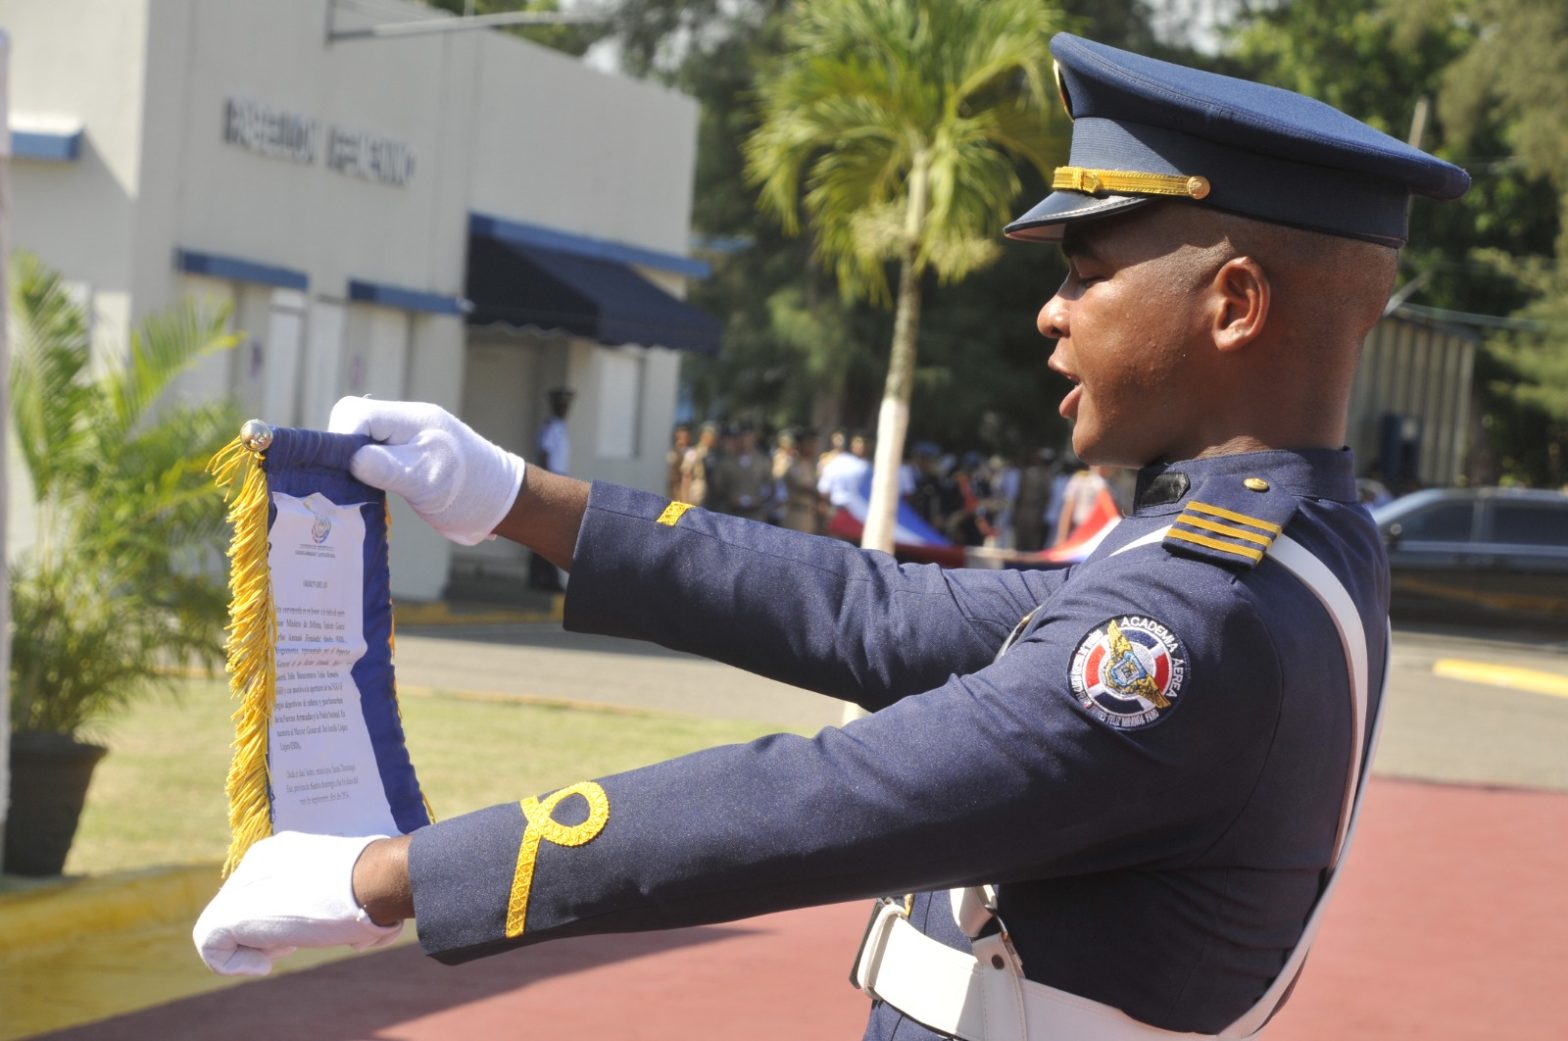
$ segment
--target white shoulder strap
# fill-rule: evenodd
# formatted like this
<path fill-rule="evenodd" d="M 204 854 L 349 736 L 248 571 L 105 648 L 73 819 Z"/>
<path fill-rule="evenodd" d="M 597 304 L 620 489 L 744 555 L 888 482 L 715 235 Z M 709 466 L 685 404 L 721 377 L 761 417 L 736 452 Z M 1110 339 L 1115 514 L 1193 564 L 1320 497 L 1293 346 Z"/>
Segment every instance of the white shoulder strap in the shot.
<path fill-rule="evenodd" d="M 1352 747 L 1345 790 L 1327 882 L 1309 918 L 1302 935 L 1274 982 L 1254 1006 L 1218 1036 L 1229 1041 L 1253 1036 L 1267 1023 L 1296 979 L 1321 922 L 1321 916 L 1339 876 L 1338 869 L 1352 839 L 1364 789 L 1360 782 L 1369 769 L 1380 727 L 1382 698 L 1372 723 L 1370 739 L 1366 725 L 1370 693 L 1369 646 L 1360 615 L 1351 596 L 1330 569 L 1297 542 L 1282 533 L 1270 546 L 1267 555 L 1289 569 L 1318 599 L 1334 623 L 1346 663 L 1352 700 Z M 1163 541 L 1169 526 L 1151 532 L 1115 550 L 1113 555 Z M 1384 672 L 1379 690 L 1385 690 L 1391 662 L 1391 630 L 1384 629 Z"/>
<path fill-rule="evenodd" d="M 976 955 L 966 955 L 929 938 L 909 924 L 897 905 L 885 901 L 873 918 L 852 976 L 857 985 L 925 1024 L 969 1041 L 1059 1041 L 1167 1041 L 1199 1039 L 1201 1035 L 1172 1033 L 1135 1021 L 1119 1010 L 1026 979 L 1005 933 L 976 941 Z M 1354 600 L 1330 570 L 1294 540 L 1282 535 L 1275 539 L 1268 553 L 1310 589 L 1333 621 L 1346 663 L 1352 706 L 1352 749 L 1340 819 L 1326 882 L 1299 940 L 1268 990 L 1246 1013 L 1215 1037 L 1229 1041 L 1253 1037 L 1266 1025 L 1299 973 L 1339 877 L 1338 869 L 1352 839 L 1364 789 L 1362 782 L 1376 748 L 1381 712 L 1375 713 L 1368 736 L 1367 716 L 1370 697 L 1369 646 Z M 995 890 L 976 887 L 951 892 L 955 921 L 973 941 L 994 913 Z M 1168 528 L 1146 534 L 1113 552 L 1118 553 L 1162 541 Z M 1382 689 L 1386 689 L 1391 653 L 1385 641 Z M 988 944 L 986 958 L 978 958 L 981 943 Z"/>
<path fill-rule="evenodd" d="M 1348 592 L 1328 568 L 1295 541 L 1280 534 L 1269 549 L 1269 556 L 1283 564 L 1314 593 L 1335 623 L 1346 661 L 1352 695 L 1352 750 L 1339 826 L 1326 884 L 1291 955 L 1269 989 L 1250 1010 L 1218 1035 L 1227 1041 L 1251 1037 L 1261 1030 L 1278 1008 L 1299 973 L 1322 921 L 1322 916 L 1339 878 L 1339 869 L 1354 832 L 1364 790 L 1361 780 L 1369 770 L 1380 728 L 1382 696 L 1372 723 L 1370 740 L 1364 742 L 1369 698 L 1368 645 L 1360 617 Z M 1391 664 L 1391 629 L 1384 628 L 1384 666 L 1380 689 L 1385 692 Z"/>

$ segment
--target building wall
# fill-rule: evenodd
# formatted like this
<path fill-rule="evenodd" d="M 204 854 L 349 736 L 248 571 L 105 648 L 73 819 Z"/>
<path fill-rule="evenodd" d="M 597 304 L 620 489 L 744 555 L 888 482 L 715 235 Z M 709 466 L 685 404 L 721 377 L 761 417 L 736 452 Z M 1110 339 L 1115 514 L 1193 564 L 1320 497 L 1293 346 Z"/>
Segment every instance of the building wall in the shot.
<path fill-rule="evenodd" d="M 95 341 L 101 349 L 122 346 L 130 312 L 135 252 L 136 200 L 141 187 L 141 150 L 145 113 L 142 85 L 147 73 L 148 0 L 105 3 L 100 0 L 60 0 L 48 3 L 0 0 L 0 22 L 11 37 L 11 121 L 40 128 L 89 127 L 79 160 L 69 163 L 14 162 L 11 171 L 14 205 L 10 213 L 12 244 L 32 251 L 87 290 L 94 314 Z"/>
<path fill-rule="evenodd" d="M 473 74 L 476 80 L 476 130 L 469 196 L 474 210 L 618 242 L 684 254 L 690 233 L 691 191 L 695 166 L 697 108 L 693 100 L 654 85 L 606 75 L 560 53 L 532 47 L 528 61 L 516 61 L 516 48 L 526 45 L 511 37 L 483 33 Z M 530 104 L 529 99 L 549 99 L 548 103 Z"/>
<path fill-rule="evenodd" d="M 594 393 L 605 368 L 625 368 L 623 351 L 558 336 L 505 337 L 502 349 L 530 353 L 514 386 L 464 380 L 469 351 L 462 317 L 349 300 L 351 279 L 410 290 L 455 302 L 463 295 L 469 214 L 476 212 L 670 254 L 684 254 L 688 240 L 696 128 L 696 104 L 662 88 L 607 75 L 548 49 L 493 32 L 328 43 L 328 0 L 0 0 L 0 20 L 15 38 L 14 113 L 84 126 L 83 154 L 76 162 L 17 164 L 15 240 L 87 288 L 101 345 L 123 347 L 131 322 L 187 296 L 228 309 L 243 341 L 235 351 L 207 359 L 181 380 L 176 393 L 197 400 L 231 393 L 248 411 L 277 425 L 324 426 L 332 403 L 344 393 L 427 400 L 459 411 L 477 393 L 476 414 L 527 417 L 514 447 L 527 456 L 546 388 L 564 381 L 580 391 L 572 425 L 577 473 L 653 488 L 662 481 L 663 442 L 673 417 L 677 354 L 636 348 L 635 453 L 626 455 L 625 424 L 608 423 L 620 449 L 600 453 Z M 443 590 L 452 547 L 394 508 L 393 584 L 402 597 L 434 597 Z M 400 176 L 385 177 L 330 161 L 341 132 L 376 141 Z M 431 8 L 395 0 L 335 9 L 339 27 L 437 17 Z M 212 276 L 176 268 L 178 249 L 265 266 L 283 280 Z M 268 145 L 265 134 L 230 132 L 267 120 L 295 132 L 286 146 Z M 680 278 L 653 272 L 663 287 L 679 289 Z"/>

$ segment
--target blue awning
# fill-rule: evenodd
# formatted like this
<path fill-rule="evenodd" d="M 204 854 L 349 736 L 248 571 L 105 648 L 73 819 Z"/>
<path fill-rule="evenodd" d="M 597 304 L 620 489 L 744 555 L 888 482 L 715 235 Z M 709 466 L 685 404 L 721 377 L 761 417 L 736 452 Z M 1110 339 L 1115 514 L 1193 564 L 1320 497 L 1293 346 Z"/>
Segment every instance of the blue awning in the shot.
<path fill-rule="evenodd" d="M 29 159 L 47 162 L 75 162 L 80 158 L 84 133 L 80 128 L 57 131 L 27 130 L 11 128 L 12 157 L 16 159 Z"/>
<path fill-rule="evenodd" d="M 309 279 L 305 272 L 273 264 L 220 254 L 177 248 L 175 256 L 176 270 L 223 280 L 249 282 L 302 291 L 308 289 Z"/>
<path fill-rule="evenodd" d="M 389 308 L 415 312 L 455 316 L 465 313 L 464 300 L 449 295 L 350 277 L 348 281 L 348 298 L 352 301 L 368 303 Z"/>
<path fill-rule="evenodd" d="M 722 326 L 718 320 L 664 291 L 623 263 L 480 234 L 471 234 L 469 241 L 466 295 L 473 306 L 466 321 L 471 325 L 501 324 L 521 328 L 559 329 L 611 345 L 634 344 L 715 354 L 720 350 Z"/>

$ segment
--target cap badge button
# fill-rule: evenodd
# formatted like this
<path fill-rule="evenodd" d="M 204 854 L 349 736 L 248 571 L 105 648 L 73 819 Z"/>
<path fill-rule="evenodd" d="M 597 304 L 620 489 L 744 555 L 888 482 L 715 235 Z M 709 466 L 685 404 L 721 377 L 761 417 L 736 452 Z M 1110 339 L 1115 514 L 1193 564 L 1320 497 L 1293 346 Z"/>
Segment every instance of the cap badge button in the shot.
<path fill-rule="evenodd" d="M 1249 490 L 1256 492 L 1264 492 L 1270 490 L 1270 483 L 1264 479 L 1257 477 L 1248 477 L 1243 480 L 1242 485 Z"/>

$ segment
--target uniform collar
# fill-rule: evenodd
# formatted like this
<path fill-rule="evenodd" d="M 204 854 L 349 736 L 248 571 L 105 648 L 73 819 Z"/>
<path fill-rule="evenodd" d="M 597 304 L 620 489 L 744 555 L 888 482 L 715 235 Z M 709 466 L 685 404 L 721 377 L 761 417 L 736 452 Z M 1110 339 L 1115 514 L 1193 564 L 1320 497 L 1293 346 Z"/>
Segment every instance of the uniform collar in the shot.
<path fill-rule="evenodd" d="M 1353 455 L 1349 449 L 1310 448 L 1232 454 L 1146 466 L 1138 472 L 1134 501 L 1134 515 L 1161 514 L 1171 512 L 1184 503 L 1193 490 L 1218 478 L 1228 478 L 1244 482 L 1254 480 L 1265 482 L 1268 487 L 1303 497 L 1357 502 Z"/>

